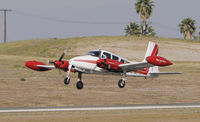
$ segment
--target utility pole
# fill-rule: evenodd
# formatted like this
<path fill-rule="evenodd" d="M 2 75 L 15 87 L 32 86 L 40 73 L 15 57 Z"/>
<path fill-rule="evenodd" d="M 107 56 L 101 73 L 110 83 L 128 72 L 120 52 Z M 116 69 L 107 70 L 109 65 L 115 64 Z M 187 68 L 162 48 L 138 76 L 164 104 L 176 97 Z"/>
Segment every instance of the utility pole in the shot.
<path fill-rule="evenodd" d="M 0 9 L 0 11 L 3 11 L 4 13 L 4 43 L 6 43 L 7 33 L 6 20 L 6 15 L 7 11 L 11 11 L 11 9 Z"/>

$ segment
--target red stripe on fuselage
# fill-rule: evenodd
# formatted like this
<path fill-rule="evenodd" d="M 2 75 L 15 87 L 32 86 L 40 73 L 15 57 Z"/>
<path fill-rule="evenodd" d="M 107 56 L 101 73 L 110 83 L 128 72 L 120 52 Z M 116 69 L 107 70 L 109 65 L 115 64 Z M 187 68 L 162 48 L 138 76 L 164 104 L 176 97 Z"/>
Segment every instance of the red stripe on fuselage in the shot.
<path fill-rule="evenodd" d="M 77 59 L 73 61 L 85 62 L 88 63 L 96 64 L 96 61 L 92 60 L 85 60 Z"/>

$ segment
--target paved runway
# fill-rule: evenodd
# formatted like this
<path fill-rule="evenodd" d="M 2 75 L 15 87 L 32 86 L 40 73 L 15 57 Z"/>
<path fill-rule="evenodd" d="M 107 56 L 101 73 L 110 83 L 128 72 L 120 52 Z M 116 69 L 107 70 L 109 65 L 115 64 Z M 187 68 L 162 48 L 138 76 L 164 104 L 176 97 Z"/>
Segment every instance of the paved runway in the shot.
<path fill-rule="evenodd" d="M 118 110 L 139 110 L 156 109 L 172 109 L 189 108 L 200 108 L 200 104 L 167 104 L 169 105 L 165 104 L 167 105 L 125 105 L 101 106 L 89 106 L 65 107 L 52 107 L 34 108 L 18 108 L 0 109 L 0 113 L 7 113 L 30 112 L 50 112 L 67 111 L 101 111 Z"/>

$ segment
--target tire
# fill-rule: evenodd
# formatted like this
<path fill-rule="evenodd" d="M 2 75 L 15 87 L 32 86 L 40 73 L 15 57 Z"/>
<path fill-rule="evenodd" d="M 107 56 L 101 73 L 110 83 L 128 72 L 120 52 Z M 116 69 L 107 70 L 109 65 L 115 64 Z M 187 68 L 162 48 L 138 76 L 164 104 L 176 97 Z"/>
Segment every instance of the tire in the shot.
<path fill-rule="evenodd" d="M 70 83 L 70 78 L 68 77 L 67 76 L 64 80 L 64 84 L 67 85 Z"/>
<path fill-rule="evenodd" d="M 125 86 L 125 81 L 122 79 L 120 79 L 118 83 L 119 88 L 124 88 Z"/>
<path fill-rule="evenodd" d="M 83 82 L 82 81 L 78 81 L 76 84 L 77 89 L 79 89 L 79 90 L 83 88 Z"/>

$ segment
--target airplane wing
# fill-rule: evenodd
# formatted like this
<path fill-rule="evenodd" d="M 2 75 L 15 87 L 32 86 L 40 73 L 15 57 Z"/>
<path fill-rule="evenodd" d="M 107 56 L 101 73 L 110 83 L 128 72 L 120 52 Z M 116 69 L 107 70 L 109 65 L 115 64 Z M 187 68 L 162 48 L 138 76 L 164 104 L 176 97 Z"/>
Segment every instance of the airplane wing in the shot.
<path fill-rule="evenodd" d="M 149 67 L 155 66 L 154 65 L 147 62 L 131 62 L 133 63 L 123 64 L 119 65 L 120 69 L 121 67 L 123 71 L 128 71 L 126 72 L 134 71 L 142 69 Z"/>
<path fill-rule="evenodd" d="M 53 69 L 57 68 L 55 66 L 51 65 L 37 65 L 37 67 L 42 68 Z"/>

